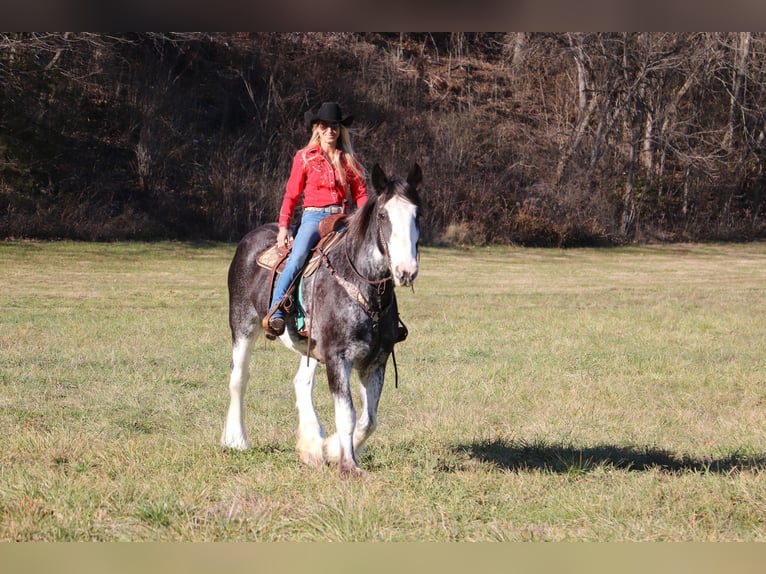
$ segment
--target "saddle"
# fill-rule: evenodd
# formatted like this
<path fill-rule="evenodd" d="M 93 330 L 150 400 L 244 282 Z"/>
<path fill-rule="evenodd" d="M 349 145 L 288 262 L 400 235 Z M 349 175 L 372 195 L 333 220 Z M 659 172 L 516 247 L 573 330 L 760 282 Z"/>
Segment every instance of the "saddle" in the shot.
<path fill-rule="evenodd" d="M 305 328 L 305 323 L 300 304 L 296 305 L 296 288 L 298 291 L 297 298 L 300 302 L 301 296 L 299 287 L 302 282 L 302 278 L 308 277 L 313 274 L 320 265 L 322 257 L 338 246 L 345 231 L 346 214 L 337 214 L 326 217 L 320 222 L 318 231 L 320 236 L 318 243 L 312 250 L 302 271 L 297 274 L 285 294 L 280 305 L 288 314 L 297 313 L 297 324 L 299 337 L 309 338 Z M 274 286 L 277 277 L 283 270 L 292 248 L 281 246 L 275 244 L 259 255 L 256 259 L 258 265 L 271 271 L 269 294 L 273 293 Z M 264 317 L 264 323 L 276 308 L 276 307 Z"/>
<path fill-rule="evenodd" d="M 327 217 L 320 221 L 319 228 L 320 240 L 312 250 L 301 276 L 308 277 L 316 270 L 323 253 L 328 253 L 336 247 L 345 230 L 344 226 L 346 218 L 346 214 L 335 214 Z M 274 278 L 283 271 L 287 259 L 293 248 L 275 244 L 260 254 L 256 260 L 260 267 L 271 270 Z"/>

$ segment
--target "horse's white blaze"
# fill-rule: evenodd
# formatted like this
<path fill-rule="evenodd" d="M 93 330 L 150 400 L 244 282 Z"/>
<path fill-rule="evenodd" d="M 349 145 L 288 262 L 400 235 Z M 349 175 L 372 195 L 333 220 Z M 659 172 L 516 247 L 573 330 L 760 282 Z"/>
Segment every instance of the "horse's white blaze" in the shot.
<path fill-rule="evenodd" d="M 230 402 L 221 440 L 223 446 L 239 450 L 245 450 L 249 448 L 249 443 L 244 423 L 243 400 L 249 377 L 249 366 L 253 343 L 253 339 L 240 339 L 233 345 L 231 370 L 229 386 L 230 394 Z"/>
<path fill-rule="evenodd" d="M 322 464 L 324 460 L 322 445 L 325 434 L 324 430 L 317 416 L 312 397 L 315 380 L 315 373 L 318 361 L 312 357 L 307 361 L 303 357 L 300 362 L 300 367 L 293 380 L 299 417 L 298 439 L 296 447 L 302 460 L 306 463 L 315 466 Z"/>
<path fill-rule="evenodd" d="M 392 228 L 391 236 L 388 242 L 389 253 L 395 286 L 408 285 L 414 281 L 418 273 L 417 244 L 419 234 L 416 223 L 417 207 L 404 199 L 397 196 L 388 201 L 385 206 Z"/>

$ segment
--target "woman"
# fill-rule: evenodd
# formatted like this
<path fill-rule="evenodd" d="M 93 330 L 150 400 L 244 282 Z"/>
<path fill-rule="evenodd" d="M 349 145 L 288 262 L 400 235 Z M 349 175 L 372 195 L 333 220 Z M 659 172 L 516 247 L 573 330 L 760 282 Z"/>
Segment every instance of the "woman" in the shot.
<path fill-rule="evenodd" d="M 353 116 L 342 117 L 341 107 L 336 102 L 324 102 L 315 115 L 310 110 L 304 116 L 312 135 L 308 145 L 295 154 L 279 216 L 278 245 L 287 247 L 290 241 L 289 228 L 295 210 L 303 194 L 303 213 L 300 226 L 292 243 L 292 250 L 276 283 L 269 311 L 263 321 L 263 326 L 269 336 L 280 336 L 285 330 L 284 314 L 281 308 L 282 299 L 297 273 L 302 269 L 311 250 L 319 240 L 318 226 L 320 221 L 327 216 L 348 211 L 346 190 L 350 188 L 352 198 L 357 208 L 362 206 L 368 199 L 364 171 L 355 157 L 347 128 L 353 122 Z"/>

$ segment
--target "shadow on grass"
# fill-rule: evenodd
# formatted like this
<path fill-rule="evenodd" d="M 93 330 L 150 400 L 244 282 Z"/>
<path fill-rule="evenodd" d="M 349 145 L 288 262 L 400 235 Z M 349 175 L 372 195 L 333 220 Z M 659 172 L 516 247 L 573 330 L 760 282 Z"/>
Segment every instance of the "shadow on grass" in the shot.
<path fill-rule="evenodd" d="M 624 447 L 612 445 L 598 445 L 593 447 L 579 448 L 562 445 L 538 443 L 529 444 L 501 439 L 483 441 L 455 447 L 454 451 L 458 454 L 502 470 L 515 471 L 537 470 L 565 474 L 589 472 L 600 467 L 632 471 L 644 471 L 655 469 L 670 473 L 691 472 L 705 472 L 726 474 L 742 471 L 757 471 L 766 470 L 766 454 L 749 455 L 737 453 L 721 458 L 696 458 L 678 455 L 665 450 L 647 447 Z M 446 462 L 439 469 L 445 472 L 459 470 L 459 465 L 452 465 Z"/>

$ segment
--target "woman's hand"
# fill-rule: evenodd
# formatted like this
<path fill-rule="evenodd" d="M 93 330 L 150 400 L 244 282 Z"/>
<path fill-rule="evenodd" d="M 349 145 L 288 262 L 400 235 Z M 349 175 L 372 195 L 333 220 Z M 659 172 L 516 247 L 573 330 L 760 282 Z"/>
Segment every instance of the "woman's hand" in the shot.
<path fill-rule="evenodd" d="M 281 247 L 287 247 L 291 241 L 288 228 L 280 227 L 278 232 L 277 239 L 277 245 Z"/>

